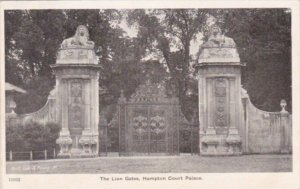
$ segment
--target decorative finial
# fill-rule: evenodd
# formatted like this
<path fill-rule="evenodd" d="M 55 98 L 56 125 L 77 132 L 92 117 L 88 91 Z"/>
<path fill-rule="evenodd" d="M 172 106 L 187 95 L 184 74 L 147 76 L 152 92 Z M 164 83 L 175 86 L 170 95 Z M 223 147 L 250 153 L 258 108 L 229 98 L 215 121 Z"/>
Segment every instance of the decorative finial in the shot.
<path fill-rule="evenodd" d="M 280 101 L 280 105 L 282 109 L 281 112 L 282 113 L 288 113 L 288 111 L 286 111 L 286 108 L 285 110 L 287 103 L 285 99 L 283 99 Z"/>

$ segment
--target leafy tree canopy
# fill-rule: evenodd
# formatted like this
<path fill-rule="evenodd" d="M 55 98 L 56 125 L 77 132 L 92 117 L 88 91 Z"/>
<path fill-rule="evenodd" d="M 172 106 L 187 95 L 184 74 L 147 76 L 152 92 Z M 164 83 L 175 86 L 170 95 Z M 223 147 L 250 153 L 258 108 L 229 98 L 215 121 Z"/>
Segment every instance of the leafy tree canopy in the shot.
<path fill-rule="evenodd" d="M 196 61 L 191 53 L 192 43 L 196 40 L 201 41 L 207 38 L 206 31 L 213 22 L 217 22 L 222 27 L 224 32 L 235 40 L 242 61 L 248 64 L 243 68 L 242 81 L 255 105 L 264 110 L 277 111 L 279 107 L 279 102 L 281 98 L 287 99 L 291 109 L 291 16 L 289 10 L 284 9 L 160 9 L 146 10 L 142 9 L 126 10 L 95 10 L 5 10 L 5 51 L 6 81 L 26 89 L 28 93 L 17 98 L 18 107 L 17 112 L 22 113 L 35 111 L 42 107 L 55 83 L 54 78 L 50 65 L 55 63 L 57 51 L 62 40 L 73 35 L 77 26 L 82 24 L 88 27 L 91 40 L 95 42 L 95 51 L 99 58 L 99 62 L 102 66 L 99 80 L 100 86 L 104 90 L 100 95 L 101 110 L 116 102 L 122 88 L 125 92 L 125 96 L 129 97 L 140 83 L 144 82 L 147 74 L 153 82 L 165 82 L 170 90 L 175 91 L 180 100 L 184 114 L 189 118 L 197 111 L 197 82 L 191 65 Z M 137 30 L 137 37 L 127 37 L 124 28 L 120 27 L 120 22 L 125 21 Z"/>
<path fill-rule="evenodd" d="M 288 102 L 288 109 L 290 112 L 292 107 L 291 90 L 291 15 L 289 9 L 232 9 L 228 10 L 216 10 L 214 13 L 219 23 L 223 27 L 227 34 L 233 38 L 237 44 L 238 50 L 242 61 L 248 65 L 243 70 L 242 77 L 243 75 L 243 86 L 247 89 L 251 99 L 258 108 L 270 111 L 279 111 L 280 109 L 279 103 L 281 99 L 286 99 Z"/>

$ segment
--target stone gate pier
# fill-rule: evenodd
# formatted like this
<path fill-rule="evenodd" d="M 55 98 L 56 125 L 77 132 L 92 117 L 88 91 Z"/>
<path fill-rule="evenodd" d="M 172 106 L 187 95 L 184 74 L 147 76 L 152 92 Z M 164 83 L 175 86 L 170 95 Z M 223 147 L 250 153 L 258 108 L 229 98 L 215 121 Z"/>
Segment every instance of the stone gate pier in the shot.
<path fill-rule="evenodd" d="M 88 29 L 84 26 L 78 26 L 76 33 L 73 37 L 66 39 L 62 42 L 61 47 L 58 52 L 56 64 L 51 66 L 56 76 L 56 120 L 61 125 L 61 129 L 57 143 L 60 147 L 59 157 L 92 157 L 98 155 L 98 131 L 99 109 L 99 94 L 98 96 L 99 86 L 98 82 L 99 74 L 99 65 L 94 50 L 94 42 L 88 40 L 89 36 Z"/>
<path fill-rule="evenodd" d="M 200 155 L 236 155 L 256 153 L 292 153 L 292 138 L 292 116 L 284 109 L 286 102 L 281 104 L 282 108 L 282 112 L 265 112 L 254 107 L 249 98 L 246 91 L 241 85 L 241 65 L 239 55 L 236 48 L 235 42 L 230 38 L 223 35 L 219 27 L 215 25 L 211 27 L 211 34 L 207 41 L 201 47 L 198 61 L 194 66 L 198 74 L 199 116 L 199 145 Z"/>
<path fill-rule="evenodd" d="M 285 153 L 292 153 L 292 115 L 284 109 L 288 103 L 283 99 L 280 104 L 283 109 L 279 112 L 268 112 L 257 109 L 251 102 L 246 90 L 241 87 L 241 65 L 239 55 L 235 43 L 231 38 L 224 36 L 218 26 L 213 26 L 209 38 L 201 47 L 198 61 L 194 66 L 198 74 L 199 116 L 199 136 L 197 132 L 197 142 L 199 137 L 199 149 L 200 155 L 227 155 Z M 102 147 L 107 139 L 104 134 L 100 136 L 102 144 L 99 145 L 99 128 L 102 133 L 104 127 L 99 126 L 99 85 L 98 81 L 100 65 L 94 51 L 94 42 L 89 41 L 89 34 L 86 26 L 78 26 L 74 36 L 63 41 L 57 55 L 56 64 L 51 66 L 56 77 L 56 85 L 49 95 L 46 103 L 42 108 L 35 112 L 27 114 L 13 114 L 13 116 L 6 116 L 6 124 L 11 125 L 26 125 L 35 122 L 44 125 L 48 123 L 55 123 L 61 126 L 59 137 L 56 142 L 60 147 L 58 156 L 62 158 L 83 157 L 96 157 L 102 151 Z M 117 111 L 109 125 L 116 129 L 114 134 L 118 133 L 118 150 L 120 155 L 175 155 L 180 153 L 181 138 L 192 137 L 193 130 L 184 129 L 187 122 L 180 110 L 178 99 L 167 94 L 162 84 L 155 85 L 147 83 L 138 87 L 136 92 L 128 99 L 121 95 L 117 107 Z M 192 134 L 187 136 L 185 130 Z M 13 109 L 16 104 L 12 104 Z"/>
<path fill-rule="evenodd" d="M 222 35 L 220 29 L 216 26 L 214 26 L 210 37 L 206 43 L 202 45 L 202 50 L 197 63 L 195 67 L 198 71 L 199 106 L 200 142 L 199 146 L 201 155 L 237 155 L 242 154 L 240 128 L 242 126 L 241 95 L 241 65 L 239 56 L 234 42 L 232 39 Z"/>

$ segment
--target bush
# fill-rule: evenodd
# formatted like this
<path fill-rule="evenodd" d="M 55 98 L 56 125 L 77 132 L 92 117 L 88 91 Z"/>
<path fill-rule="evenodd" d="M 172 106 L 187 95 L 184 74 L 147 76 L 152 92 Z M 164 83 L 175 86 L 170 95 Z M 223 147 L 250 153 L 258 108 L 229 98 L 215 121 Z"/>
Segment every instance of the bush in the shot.
<path fill-rule="evenodd" d="M 21 125 L 15 125 L 13 124 L 7 127 L 6 128 L 6 151 L 20 151 L 24 150 L 24 137 L 23 135 L 24 131 L 24 127 Z"/>
<path fill-rule="evenodd" d="M 51 151 L 55 148 L 57 148 L 56 141 L 59 135 L 59 131 L 60 129 L 59 125 L 58 125 L 54 123 L 47 123 L 46 125 L 40 124 L 36 122 L 32 122 L 23 126 L 21 125 L 12 125 L 6 128 L 6 151 L 41 151 L 46 150 Z"/>

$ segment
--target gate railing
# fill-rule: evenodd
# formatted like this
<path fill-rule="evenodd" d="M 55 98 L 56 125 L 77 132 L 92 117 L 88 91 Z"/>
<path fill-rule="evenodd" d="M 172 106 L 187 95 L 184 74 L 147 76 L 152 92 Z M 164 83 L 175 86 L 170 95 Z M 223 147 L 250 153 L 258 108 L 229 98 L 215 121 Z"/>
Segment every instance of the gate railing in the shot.
<path fill-rule="evenodd" d="M 113 120 L 108 124 L 104 116 L 100 116 L 99 135 L 99 144 L 100 142 L 99 149 L 99 155 L 102 156 L 108 156 L 108 154 L 117 153 L 119 152 L 118 140 L 119 138 L 119 129 L 116 124 L 116 120 Z M 199 126 L 197 122 L 192 121 L 190 122 L 185 119 L 181 118 L 181 121 L 179 125 L 179 153 L 184 153 L 194 155 L 198 155 L 199 153 Z"/>
<path fill-rule="evenodd" d="M 180 153 L 190 153 L 191 155 L 195 155 L 199 154 L 199 125 L 194 119 L 190 121 L 187 120 L 184 116 L 185 115 L 181 115 L 181 121 L 179 127 L 179 149 Z"/>

